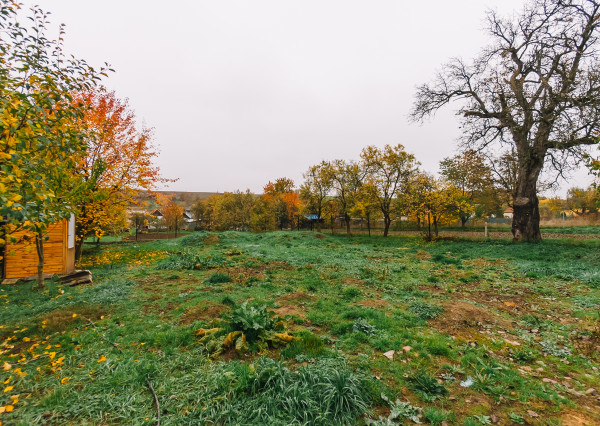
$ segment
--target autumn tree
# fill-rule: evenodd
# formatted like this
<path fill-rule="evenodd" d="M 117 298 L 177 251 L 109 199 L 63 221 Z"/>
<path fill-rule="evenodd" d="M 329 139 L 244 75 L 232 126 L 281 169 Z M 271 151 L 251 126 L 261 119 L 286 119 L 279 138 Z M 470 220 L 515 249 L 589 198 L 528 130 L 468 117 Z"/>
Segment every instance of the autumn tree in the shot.
<path fill-rule="evenodd" d="M 366 181 L 370 183 L 375 190 L 379 207 L 383 215 L 384 221 L 384 231 L 383 236 L 387 237 L 392 219 L 392 215 L 395 204 L 392 202 L 398 192 L 404 190 L 409 180 L 416 170 L 417 164 L 414 155 L 407 153 L 402 145 L 399 144 L 393 147 L 387 144 L 382 150 L 374 146 L 369 146 L 363 149 L 361 154 L 362 164 L 364 168 Z"/>
<path fill-rule="evenodd" d="M 184 211 L 183 207 L 179 206 L 172 198 L 163 207 L 161 212 L 165 221 L 166 226 L 168 230 L 174 230 L 176 234 L 178 230 L 180 230 L 183 224 L 183 215 Z"/>
<path fill-rule="evenodd" d="M 250 225 L 254 232 L 263 232 L 275 230 L 278 224 L 270 202 L 263 196 L 261 197 L 257 197 L 251 211 Z"/>
<path fill-rule="evenodd" d="M 331 175 L 327 172 L 329 164 L 323 161 L 319 164 L 310 167 L 304 175 L 305 182 L 300 189 L 300 197 L 309 213 L 317 216 L 317 230 L 321 232 L 321 220 L 323 217 L 323 210 L 325 206 L 325 202 L 332 188 Z"/>
<path fill-rule="evenodd" d="M 35 236 L 35 244 L 38 257 L 38 287 L 44 287 L 43 271 L 45 234 L 49 224 L 66 217 L 76 210 L 75 200 L 85 186 L 73 173 L 76 155 L 85 152 L 85 130 L 74 125 L 85 112 L 85 106 L 73 101 L 72 94 L 77 91 L 88 90 L 96 85 L 106 69 L 95 70 L 84 61 L 64 54 L 62 41 L 63 29 L 61 25 L 58 41 L 47 39 L 48 14 L 35 6 L 29 16 L 21 15 L 19 4 L 9 0 L 0 0 L 0 123 L 0 222 L 4 223 L 7 233 L 20 229 L 32 232 Z"/>
<path fill-rule="evenodd" d="M 484 156 L 472 150 L 467 150 L 462 153 L 443 159 L 440 163 L 440 175 L 448 182 L 461 191 L 462 197 L 468 202 L 467 205 L 476 207 L 476 212 L 479 216 L 486 215 L 499 211 L 500 203 L 494 183 L 491 170 L 487 164 Z M 458 212 L 462 228 L 464 228 L 466 223 L 473 214 L 473 209 L 469 208 Z"/>
<path fill-rule="evenodd" d="M 580 159 L 582 147 L 598 143 L 597 135 L 600 128 L 600 62 L 597 54 L 600 19 L 600 0 L 529 0 L 521 14 L 513 19 L 505 19 L 492 12 L 487 13 L 488 31 L 492 39 L 491 44 L 470 64 L 458 58 L 447 64 L 432 83 L 419 86 L 412 114 L 414 120 L 421 121 L 451 101 L 460 100 L 459 113 L 462 117 L 465 145 L 478 149 L 506 144 L 512 146 L 518 158 L 518 170 L 513 205 L 514 213 L 512 227 L 514 239 L 521 241 L 536 241 L 541 240 L 537 191 L 538 179 L 545 163 L 561 171 L 570 159 Z"/>
<path fill-rule="evenodd" d="M 427 238 L 431 239 L 438 236 L 438 226 L 445 224 L 450 223 L 457 218 L 460 212 L 472 210 L 472 205 L 462 196 L 462 191 L 449 183 L 424 173 L 421 173 L 407 186 L 408 190 L 407 196 L 411 199 L 412 208 L 417 212 L 422 213 L 427 222 L 428 227 Z"/>
<path fill-rule="evenodd" d="M 357 194 L 357 200 L 355 204 L 353 212 L 357 212 L 362 217 L 366 218 L 368 234 L 371 237 L 371 224 L 373 219 L 380 210 L 380 199 L 377 187 L 373 183 L 367 182 L 361 186 Z"/>
<path fill-rule="evenodd" d="M 345 222 L 347 235 L 351 235 L 350 226 L 351 216 L 351 212 L 358 199 L 359 190 L 363 183 L 365 173 L 360 164 L 351 161 L 347 162 L 343 160 L 335 160 L 327 164 L 324 172 L 331 183 L 332 188 L 336 195 L 339 212 L 343 217 Z"/>
<path fill-rule="evenodd" d="M 196 227 L 201 229 L 210 230 L 211 228 L 213 210 L 213 206 L 212 199 L 216 196 L 213 195 L 207 199 L 202 200 L 198 200 L 192 205 L 191 210 L 193 216 L 196 223 Z"/>
<path fill-rule="evenodd" d="M 600 194 L 592 187 L 586 188 L 573 187 L 568 190 L 566 204 L 567 208 L 579 216 L 584 216 L 591 213 L 597 213 L 600 206 Z"/>
<path fill-rule="evenodd" d="M 248 190 L 244 192 L 237 191 L 232 193 L 225 193 L 215 197 L 213 210 L 214 224 L 215 228 L 220 231 L 229 230 L 248 230 L 250 227 L 250 222 L 252 210 L 256 197 Z"/>
<path fill-rule="evenodd" d="M 294 190 L 294 181 L 286 177 L 276 179 L 275 182 L 268 182 L 263 189 L 264 193 L 263 196 L 266 202 L 270 205 L 279 227 L 281 229 L 289 225 L 294 226 L 294 221 L 299 212 L 300 204 L 300 200 L 298 195 Z"/>
<path fill-rule="evenodd" d="M 80 257 L 84 238 L 90 235 L 101 237 L 106 229 L 117 216 L 113 213 L 121 210 L 133 203 L 138 190 L 153 190 L 158 183 L 164 183 L 169 180 L 161 178 L 158 167 L 152 164 L 157 155 L 152 140 L 152 129 L 137 125 L 134 111 L 128 106 L 128 101 L 118 99 L 113 92 L 97 90 L 81 92 L 75 99 L 86 107 L 86 112 L 80 124 L 87 129 L 87 149 L 80 159 L 77 171 L 84 181 L 88 183 L 87 188 L 78 201 L 78 215 L 76 225 L 76 258 Z"/>

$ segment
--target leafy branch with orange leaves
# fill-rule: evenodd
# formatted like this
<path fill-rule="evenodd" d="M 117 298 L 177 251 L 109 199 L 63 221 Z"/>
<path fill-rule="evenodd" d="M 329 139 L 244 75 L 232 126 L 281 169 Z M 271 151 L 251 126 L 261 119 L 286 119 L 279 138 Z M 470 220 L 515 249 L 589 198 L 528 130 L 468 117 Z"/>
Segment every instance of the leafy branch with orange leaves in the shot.
<path fill-rule="evenodd" d="M 134 201 L 134 196 L 138 190 L 154 190 L 158 184 L 173 181 L 161 177 L 159 168 L 153 164 L 157 154 L 156 148 L 153 143 L 153 129 L 137 125 L 135 114 L 126 100 L 119 100 L 114 93 L 102 90 L 80 92 L 74 99 L 86 107 L 86 112 L 79 124 L 88 130 L 87 147 L 86 153 L 79 158 L 77 172 L 85 182 L 92 183 L 78 201 L 79 213 L 76 226 L 76 257 L 80 258 L 83 240 L 89 236 L 101 237 L 115 220 L 122 218 L 124 210 Z"/>

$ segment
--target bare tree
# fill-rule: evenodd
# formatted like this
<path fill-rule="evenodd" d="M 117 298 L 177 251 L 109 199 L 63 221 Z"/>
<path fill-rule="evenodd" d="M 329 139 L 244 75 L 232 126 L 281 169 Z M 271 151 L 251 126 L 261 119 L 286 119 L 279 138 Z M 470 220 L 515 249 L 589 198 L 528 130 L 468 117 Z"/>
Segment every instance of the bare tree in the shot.
<path fill-rule="evenodd" d="M 597 51 L 600 21 L 600 0 L 531 0 L 518 17 L 512 20 L 503 19 L 493 12 L 487 14 L 488 29 L 493 41 L 470 65 L 457 58 L 448 63 L 431 84 L 419 86 L 411 116 L 419 122 L 453 100 L 461 100 L 458 114 L 462 116 L 465 145 L 480 150 L 494 144 L 507 144 L 513 146 L 519 163 L 513 203 L 514 213 L 512 227 L 514 239 L 522 241 L 536 241 L 541 239 L 539 224 L 538 178 L 545 163 L 561 172 L 568 161 L 580 159 L 584 146 L 598 143 L 598 132 L 600 128 L 600 65 Z"/>

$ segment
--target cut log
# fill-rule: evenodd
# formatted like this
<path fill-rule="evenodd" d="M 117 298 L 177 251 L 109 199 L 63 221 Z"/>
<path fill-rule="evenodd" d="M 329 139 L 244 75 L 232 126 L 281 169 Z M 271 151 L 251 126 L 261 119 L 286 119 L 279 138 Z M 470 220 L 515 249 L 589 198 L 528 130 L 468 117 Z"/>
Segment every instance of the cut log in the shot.
<path fill-rule="evenodd" d="M 92 284 L 92 273 L 88 270 L 78 270 L 74 272 L 60 277 L 59 280 L 61 284 L 71 286 L 75 286 L 83 284 Z"/>

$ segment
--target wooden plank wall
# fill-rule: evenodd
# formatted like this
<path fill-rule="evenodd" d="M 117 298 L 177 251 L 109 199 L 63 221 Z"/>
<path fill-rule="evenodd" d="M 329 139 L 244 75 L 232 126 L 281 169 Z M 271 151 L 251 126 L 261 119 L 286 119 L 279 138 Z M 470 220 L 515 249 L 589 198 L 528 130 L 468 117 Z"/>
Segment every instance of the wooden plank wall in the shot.
<path fill-rule="evenodd" d="M 30 234 L 28 241 L 22 238 L 28 234 L 22 231 L 12 234 L 20 242 L 16 244 L 7 244 L 6 251 L 5 274 L 5 278 L 19 278 L 37 274 L 38 257 L 33 236 Z M 44 269 L 44 274 L 63 274 L 68 272 L 67 263 L 73 264 L 67 260 L 67 221 L 63 220 L 49 226 L 47 234 L 50 237 L 44 243 L 44 254 L 45 258 Z"/>

